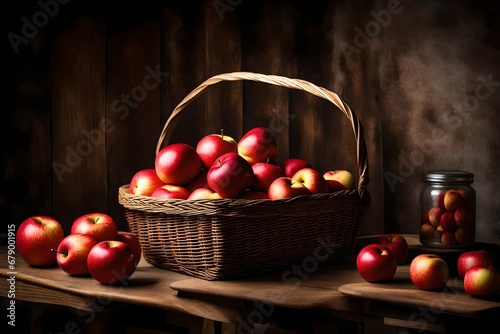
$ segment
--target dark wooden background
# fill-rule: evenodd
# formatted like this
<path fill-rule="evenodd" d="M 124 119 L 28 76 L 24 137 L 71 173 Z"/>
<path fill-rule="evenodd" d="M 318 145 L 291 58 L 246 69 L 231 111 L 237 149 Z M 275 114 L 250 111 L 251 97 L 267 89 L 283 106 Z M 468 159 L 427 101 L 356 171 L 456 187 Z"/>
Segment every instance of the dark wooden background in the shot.
<path fill-rule="evenodd" d="M 74 218 L 92 211 L 107 212 L 115 218 L 123 230 L 127 228 L 117 197 L 118 187 L 127 183 L 138 169 L 153 167 L 158 136 L 170 112 L 190 91 L 210 76 L 224 72 L 247 71 L 305 79 L 339 94 L 358 115 L 364 125 L 370 168 L 371 204 L 362 234 L 389 232 L 418 233 L 420 176 L 429 169 L 462 169 L 475 173 L 475 188 L 478 194 L 477 241 L 500 243 L 499 173 L 500 147 L 498 132 L 500 101 L 500 5 L 495 1 L 324 1 L 273 1 L 225 0 L 101 2 L 91 1 L 48 1 L 53 7 L 43 8 L 38 1 L 4 1 L 2 12 L 3 38 L 0 191 L 0 214 L 4 224 L 18 223 L 33 214 L 54 215 L 68 231 Z M 280 159 L 291 156 L 309 159 L 317 169 L 347 168 L 357 175 L 355 143 L 348 120 L 331 104 L 305 93 L 253 82 L 222 83 L 210 88 L 185 111 L 169 142 L 181 141 L 194 145 L 203 135 L 223 130 L 237 139 L 247 130 L 258 125 L 273 127 L 280 143 Z M 29 22 L 36 30 L 25 28 Z"/>

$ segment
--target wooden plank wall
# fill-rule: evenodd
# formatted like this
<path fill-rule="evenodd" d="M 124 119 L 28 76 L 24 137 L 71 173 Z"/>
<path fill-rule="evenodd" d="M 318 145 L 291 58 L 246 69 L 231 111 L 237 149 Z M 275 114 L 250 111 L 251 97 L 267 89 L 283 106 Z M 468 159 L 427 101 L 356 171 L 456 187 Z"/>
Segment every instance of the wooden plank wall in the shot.
<path fill-rule="evenodd" d="M 357 33 L 375 21 L 373 13 L 389 9 L 389 2 L 337 1 L 232 1 L 196 0 L 192 1 L 132 1 L 118 5 L 98 2 L 72 2 L 62 5 L 27 43 L 20 44 L 18 52 L 14 52 L 10 41 L 5 42 L 8 57 L 3 66 L 7 84 L 2 104 L 7 113 L 2 123 L 2 188 L 0 210 L 9 222 L 18 223 L 32 214 L 47 214 L 58 218 L 67 230 L 77 216 L 93 211 L 108 212 L 117 219 L 121 229 L 127 228 L 117 197 L 118 187 L 127 183 L 136 170 L 153 166 L 156 144 L 168 115 L 189 92 L 210 76 L 224 72 L 247 71 L 301 78 L 338 93 L 354 110 L 363 123 L 370 167 L 369 190 L 373 198 L 362 234 L 390 232 L 416 233 L 418 226 L 418 174 L 434 165 L 431 160 L 421 163 L 405 184 L 388 185 L 387 175 L 398 170 L 400 153 L 420 138 L 415 132 L 409 140 L 401 126 L 409 114 L 396 96 L 411 96 L 398 74 L 423 73 L 426 63 L 419 63 L 420 69 L 406 62 L 411 44 L 404 36 L 409 34 L 419 41 L 418 30 L 412 30 L 408 22 L 418 26 L 421 17 L 432 12 L 442 14 L 446 4 L 433 6 L 430 1 L 398 2 L 405 15 L 393 14 L 373 39 L 362 45 L 356 43 Z M 185 110 L 170 140 L 195 144 L 202 135 L 223 130 L 237 139 L 247 130 L 258 125 L 273 127 L 280 144 L 279 160 L 292 156 L 309 159 L 317 169 L 348 168 L 357 176 L 355 142 L 349 122 L 333 105 L 309 94 L 254 82 L 225 82 L 209 88 Z M 6 3 L 5 32 L 22 33 L 22 17 L 30 18 L 43 9 L 34 1 L 26 1 L 24 6 L 13 0 Z M 500 44 L 492 32 L 499 31 L 494 19 L 499 7 L 486 2 L 475 6 L 461 1 L 457 21 L 471 5 L 479 19 L 487 18 L 491 24 L 485 28 L 491 38 L 481 43 L 490 51 Z M 433 26 L 446 32 L 457 22 Z M 352 52 L 346 52 L 346 44 L 358 47 Z M 486 231 L 483 240 L 497 240 Z M 498 227 L 488 225 L 490 230 L 498 234 Z M 495 110 L 494 99 L 486 101 Z M 493 217 L 497 211 L 490 210 L 487 217 Z"/>

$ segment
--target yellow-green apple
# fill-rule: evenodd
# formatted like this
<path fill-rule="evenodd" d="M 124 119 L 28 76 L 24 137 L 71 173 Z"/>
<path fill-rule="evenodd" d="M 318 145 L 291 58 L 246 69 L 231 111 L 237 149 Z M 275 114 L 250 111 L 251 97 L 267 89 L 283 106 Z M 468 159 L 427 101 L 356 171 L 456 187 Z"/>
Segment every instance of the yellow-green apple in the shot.
<path fill-rule="evenodd" d="M 425 223 L 421 225 L 420 230 L 420 238 L 425 240 L 426 239 L 434 239 L 435 233 L 435 228 L 432 224 L 428 223 Z"/>
<path fill-rule="evenodd" d="M 405 237 L 400 234 L 394 233 L 378 235 L 375 239 L 376 242 L 390 249 L 396 258 L 397 263 L 398 265 L 403 264 L 408 256 L 409 246 Z"/>
<path fill-rule="evenodd" d="M 134 254 L 134 256 L 136 260 L 136 265 L 140 262 L 142 254 L 142 250 L 140 242 L 138 238 L 134 233 L 127 231 L 118 231 L 117 239 L 115 240 L 120 241 L 127 243 L 130 247 L 131 247 Z"/>
<path fill-rule="evenodd" d="M 428 215 L 429 220 L 432 225 L 437 228 L 440 224 L 440 221 L 442 214 L 446 211 L 442 208 L 438 207 L 434 207 L 429 210 Z"/>
<path fill-rule="evenodd" d="M 236 198 L 241 199 L 256 200 L 269 199 L 268 192 L 266 191 L 262 191 L 256 190 L 248 189 L 244 191 Z"/>
<path fill-rule="evenodd" d="M 52 217 L 40 215 L 38 216 L 32 216 L 26 219 L 20 224 L 16 234 L 16 247 L 18 252 L 28 265 L 36 267 L 51 266 L 57 264 L 56 254 L 50 250 L 58 247 L 64 236 L 64 231 L 62 226 L 57 220 Z"/>
<path fill-rule="evenodd" d="M 164 184 L 164 185 L 157 188 L 151 195 L 151 197 L 167 199 L 186 199 L 189 197 L 190 193 L 185 187 L 179 185 L 171 184 Z"/>
<path fill-rule="evenodd" d="M 454 219 L 457 226 L 462 227 L 469 228 L 467 227 L 472 227 L 473 223 L 473 217 L 469 210 L 465 207 L 458 207 L 454 213 Z"/>
<path fill-rule="evenodd" d="M 254 164 L 253 163 L 252 167 L 254 175 L 254 181 L 251 187 L 252 189 L 262 191 L 267 193 L 269 187 L 272 182 L 279 177 L 285 176 L 283 169 L 279 166 L 271 163 L 265 162 L 258 162 Z"/>
<path fill-rule="evenodd" d="M 81 233 L 90 235 L 98 241 L 111 240 L 115 240 L 118 232 L 118 228 L 116 223 L 112 217 L 104 213 L 96 212 L 92 213 L 85 214 L 75 219 L 71 227 L 71 234 Z"/>
<path fill-rule="evenodd" d="M 356 263 L 357 269 L 362 278 L 368 282 L 376 282 L 389 280 L 393 278 L 397 269 L 397 261 L 392 251 L 383 245 L 377 243 L 373 243 L 365 246 L 360 250 L 357 256 Z"/>
<path fill-rule="evenodd" d="M 458 227 L 454 232 L 455 237 L 458 244 L 463 245 L 470 245 L 474 243 L 474 241 L 475 237 L 473 228 L 469 227 L 470 228 L 464 227 Z"/>
<path fill-rule="evenodd" d="M 491 253 L 485 250 L 474 250 L 470 251 L 466 251 L 461 254 L 458 258 L 457 263 L 457 274 L 460 279 L 464 278 L 466 272 L 472 267 L 478 265 L 489 266 L 493 266 L 494 260 L 493 262 L 493 257 Z"/>
<path fill-rule="evenodd" d="M 500 273 L 494 267 L 490 265 L 486 266 L 482 265 L 476 265 L 467 270 L 464 276 L 464 288 L 466 293 L 471 296 L 476 297 L 487 297 L 500 294 Z"/>
<path fill-rule="evenodd" d="M 203 188 L 198 188 L 192 191 L 188 198 L 187 197 L 188 200 L 205 199 L 215 200 L 219 199 L 223 199 L 218 193 L 209 188 L 205 188 L 201 187 Z"/>
<path fill-rule="evenodd" d="M 85 276 L 90 274 L 87 266 L 87 261 L 88 255 L 93 247 L 99 242 L 90 235 L 86 234 L 75 233 L 67 235 L 60 243 L 57 249 L 53 250 L 57 252 L 57 262 L 59 267 L 65 272 L 70 275 L 77 276 Z"/>
<path fill-rule="evenodd" d="M 188 191 L 192 192 L 196 189 L 201 188 L 210 188 L 208 184 L 207 177 L 208 169 L 204 169 L 192 180 L 184 186 Z"/>
<path fill-rule="evenodd" d="M 443 228 L 444 230 L 452 232 L 456 229 L 457 226 L 454 219 L 454 212 L 452 212 L 446 211 L 445 213 L 444 211 L 440 218 L 440 224 Z"/>
<path fill-rule="evenodd" d="M 210 168 L 207 175 L 207 180 L 210 188 L 212 189 L 224 198 L 233 198 L 239 195 L 253 184 L 255 178 L 252 167 L 249 162 L 240 155 L 231 151 L 219 157 Z"/>
<path fill-rule="evenodd" d="M 446 230 L 442 233 L 441 238 L 441 243 L 445 246 L 450 246 L 458 244 L 454 232 L 446 231 Z"/>
<path fill-rule="evenodd" d="M 460 207 L 464 206 L 464 199 L 461 194 L 457 191 L 453 190 L 449 190 L 445 193 L 444 200 L 444 208 L 448 211 L 454 211 Z"/>
<path fill-rule="evenodd" d="M 217 158 L 226 153 L 233 152 L 238 154 L 238 146 L 236 141 L 231 137 L 223 134 L 223 129 L 220 134 L 210 134 L 203 137 L 199 140 L 196 147 L 196 151 L 200 157 L 203 167 L 208 170 L 210 168 Z"/>
<path fill-rule="evenodd" d="M 238 142 L 237 144 L 238 148 L 238 154 L 242 156 L 251 165 L 258 162 L 274 161 L 278 155 L 278 145 L 277 140 L 273 132 L 269 128 L 263 127 L 254 127 L 244 134 Z"/>
<path fill-rule="evenodd" d="M 269 199 L 274 200 L 289 198 L 298 196 L 303 195 L 311 195 L 310 191 L 300 182 L 289 177 L 284 176 L 278 178 L 272 182 L 268 189 L 268 195 Z"/>
<path fill-rule="evenodd" d="M 199 155 L 193 147 L 184 143 L 175 143 L 166 146 L 159 151 L 155 159 L 155 169 L 159 178 L 166 184 L 171 184 L 182 185 L 186 184 L 196 177 L 202 170 L 202 164 Z"/>
<path fill-rule="evenodd" d="M 92 277 L 99 282 L 103 284 L 122 284 L 135 272 L 137 265 L 137 261 L 131 247 L 125 242 L 114 240 L 108 240 L 97 243 L 90 251 L 87 260 L 87 266 Z"/>
<path fill-rule="evenodd" d="M 155 169 L 144 169 L 135 173 L 132 178 L 129 185 L 129 190 L 130 194 L 141 195 L 146 196 L 150 196 L 154 190 L 164 184 L 162 180 L 158 176 Z"/>
<path fill-rule="evenodd" d="M 349 171 L 345 170 L 336 170 L 335 169 L 327 171 L 323 174 L 323 178 L 326 180 L 329 187 L 329 191 L 332 192 L 344 190 L 350 190 L 354 189 L 355 185 L 353 175 Z"/>
<path fill-rule="evenodd" d="M 288 158 L 283 161 L 281 165 L 280 165 L 285 174 L 284 176 L 291 177 L 299 170 L 303 168 L 311 168 L 313 167 L 310 162 L 307 161 L 303 159 L 297 158 Z"/>
<path fill-rule="evenodd" d="M 433 290 L 440 289 L 445 287 L 449 278 L 449 268 L 446 262 L 439 255 L 431 253 L 418 254 L 411 262 L 409 270 L 412 283 L 418 288 L 424 290 Z"/>
<path fill-rule="evenodd" d="M 312 168 L 302 168 L 293 175 L 292 179 L 297 181 L 301 183 L 308 189 L 311 194 L 321 194 L 329 192 L 329 187 L 326 180 L 323 177 L 316 169 Z"/>

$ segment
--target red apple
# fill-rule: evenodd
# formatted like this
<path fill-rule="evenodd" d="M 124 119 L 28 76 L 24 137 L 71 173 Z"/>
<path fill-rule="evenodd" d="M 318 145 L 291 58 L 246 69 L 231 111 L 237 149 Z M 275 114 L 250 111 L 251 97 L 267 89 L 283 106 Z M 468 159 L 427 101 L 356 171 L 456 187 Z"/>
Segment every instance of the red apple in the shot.
<path fill-rule="evenodd" d="M 411 280 L 416 287 L 423 290 L 434 290 L 444 288 L 448 282 L 449 276 L 449 268 L 445 261 L 437 254 L 418 254 L 411 262 L 409 270 Z"/>
<path fill-rule="evenodd" d="M 131 247 L 134 254 L 134 256 L 136 260 L 136 264 L 138 264 L 139 263 L 141 259 L 142 253 L 141 245 L 138 238 L 134 233 L 126 231 L 118 231 L 117 239 L 115 240 L 120 241 L 127 243 L 130 247 Z"/>
<path fill-rule="evenodd" d="M 447 211 L 454 211 L 463 206 L 465 202 L 463 197 L 462 196 L 458 191 L 453 190 L 449 190 L 445 193 L 444 200 L 444 206 Z"/>
<path fill-rule="evenodd" d="M 192 180 L 187 184 L 184 186 L 189 192 L 193 192 L 195 189 L 202 188 L 210 188 L 207 179 L 208 169 L 204 169 Z"/>
<path fill-rule="evenodd" d="M 214 200 L 219 199 L 223 199 L 218 193 L 209 188 L 198 188 L 194 190 L 193 190 L 187 199 L 189 200 L 204 199 L 209 199 Z"/>
<path fill-rule="evenodd" d="M 303 195 L 311 195 L 310 191 L 305 187 L 303 183 L 286 176 L 285 177 L 281 177 L 273 181 L 269 187 L 268 191 L 268 195 L 269 199 L 274 200 L 289 198 L 298 196 Z"/>
<path fill-rule="evenodd" d="M 458 259 L 457 264 L 457 273 L 459 278 L 463 279 L 467 270 L 474 266 L 478 265 L 489 266 L 493 266 L 493 258 L 492 254 L 485 250 L 474 250 L 470 251 L 467 251 L 461 254 Z"/>
<path fill-rule="evenodd" d="M 466 293 L 471 296 L 476 297 L 486 297 L 500 294 L 500 273 L 492 266 L 476 265 L 467 270 L 464 277 L 464 288 Z"/>
<path fill-rule="evenodd" d="M 92 277 L 99 282 L 103 284 L 109 284 L 124 283 L 135 271 L 137 266 L 137 262 L 132 249 L 127 243 L 121 241 L 111 240 L 106 241 L 101 241 L 93 247 L 89 253 L 87 260 L 87 266 Z"/>
<path fill-rule="evenodd" d="M 186 199 L 189 197 L 190 193 L 185 187 L 177 185 L 171 184 L 163 184 L 165 185 L 161 186 L 154 191 L 151 195 L 151 197 L 167 199 Z"/>
<path fill-rule="evenodd" d="M 446 231 L 446 230 L 442 233 L 441 238 L 441 244 L 445 246 L 449 246 L 456 245 L 457 243 L 457 242 L 454 232 Z"/>
<path fill-rule="evenodd" d="M 437 195 L 436 200 L 436 206 L 444 209 L 445 208 L 444 203 L 444 199 L 446 192 L 441 192 Z"/>
<path fill-rule="evenodd" d="M 311 194 L 320 194 L 329 192 L 329 188 L 327 182 L 323 177 L 316 169 L 312 168 L 303 168 L 298 171 L 292 176 L 292 180 L 294 180 L 301 183 L 308 189 Z"/>
<path fill-rule="evenodd" d="M 238 154 L 240 155 L 251 165 L 258 162 L 274 161 L 278 155 L 278 144 L 275 135 L 269 128 L 261 127 L 255 127 L 244 134 L 237 144 L 238 148 Z"/>
<path fill-rule="evenodd" d="M 394 277 L 397 269 L 397 261 L 392 251 L 386 247 L 378 243 L 374 243 L 363 247 L 359 252 L 356 260 L 357 270 L 366 282 L 374 282 L 390 280 Z"/>
<path fill-rule="evenodd" d="M 307 161 L 303 159 L 297 158 L 289 158 L 285 160 L 282 162 L 281 167 L 285 174 L 284 176 L 291 177 L 299 170 L 303 168 L 312 168 L 312 164 Z"/>
<path fill-rule="evenodd" d="M 409 246 L 406 239 L 400 234 L 392 233 L 394 234 L 387 234 L 381 235 L 375 238 L 376 242 L 390 249 L 396 258 L 397 263 L 398 265 L 403 264 L 406 259 L 408 255 L 409 250 Z"/>
<path fill-rule="evenodd" d="M 115 240 L 118 232 L 118 228 L 116 223 L 113 218 L 106 214 L 97 212 L 98 213 L 91 213 L 85 214 L 75 219 L 72 225 L 71 230 L 71 234 L 75 234 L 78 233 L 91 235 L 93 237 L 98 241 Z"/>
<path fill-rule="evenodd" d="M 329 186 L 329 191 L 332 192 L 344 190 L 351 190 L 355 188 L 355 184 L 353 176 L 349 171 L 345 170 L 331 170 L 324 173 L 323 177 L 327 182 Z"/>
<path fill-rule="evenodd" d="M 456 229 L 457 226 L 454 219 L 454 213 L 452 212 L 447 211 L 443 213 L 440 218 L 440 224 L 443 228 L 443 229 L 447 231 L 452 232 Z"/>
<path fill-rule="evenodd" d="M 252 168 L 255 176 L 253 184 L 251 186 L 252 189 L 265 192 L 267 193 L 269 187 L 272 182 L 279 177 L 286 176 L 282 168 L 276 165 L 266 162 L 259 162 L 252 165 Z"/>
<path fill-rule="evenodd" d="M 469 210 L 465 207 L 458 207 L 454 213 L 454 219 L 457 226 L 461 227 L 468 228 L 472 227 L 473 223 L 473 217 Z"/>
<path fill-rule="evenodd" d="M 241 199 L 256 200 L 269 199 L 269 197 L 267 191 L 262 191 L 256 190 L 248 189 L 244 191 L 236 198 Z"/>
<path fill-rule="evenodd" d="M 51 251 L 51 249 L 56 249 L 64 237 L 64 231 L 62 225 L 54 218 L 46 216 L 33 216 L 24 220 L 20 225 L 16 234 L 16 247 L 18 252 L 27 264 L 34 267 L 51 266 L 57 264 L 56 253 Z"/>
<path fill-rule="evenodd" d="M 202 162 L 196 150 L 190 145 L 182 143 L 174 143 L 162 148 L 158 153 L 155 159 L 155 169 L 160 179 L 166 184 L 171 184 L 182 185 L 186 184 L 196 177 L 202 171 Z"/>
<path fill-rule="evenodd" d="M 78 276 L 82 276 L 89 275 L 89 271 L 87 265 L 87 259 L 91 249 L 99 242 L 94 238 L 87 234 L 81 234 L 77 233 L 75 234 L 70 234 L 63 239 L 55 250 L 57 253 L 57 262 L 60 268 L 69 275 Z"/>
<path fill-rule="evenodd" d="M 223 134 L 223 130 L 221 130 L 221 134 L 210 134 L 203 137 L 197 144 L 196 150 L 201 160 L 203 167 L 207 170 L 211 167 L 218 157 L 226 153 L 233 152 L 238 154 L 238 149 L 237 142 L 231 137 Z"/>
<path fill-rule="evenodd" d="M 219 157 L 210 168 L 207 175 L 207 180 L 210 187 L 212 189 L 224 198 L 233 198 L 239 195 L 253 184 L 255 178 L 252 167 L 243 157 L 236 153 L 226 153 Z"/>
<path fill-rule="evenodd" d="M 135 173 L 130 182 L 129 189 L 130 194 L 141 195 L 146 196 L 150 196 L 154 190 L 164 184 L 162 180 L 158 176 L 155 169 L 144 169 Z"/>
<path fill-rule="evenodd" d="M 445 211 L 445 210 L 439 207 L 435 207 L 430 209 L 428 214 L 429 220 L 432 225 L 437 228 L 440 224 L 440 220 L 442 215 Z"/>
<path fill-rule="evenodd" d="M 420 228 L 420 237 L 423 239 L 434 239 L 435 233 L 435 228 L 432 224 L 428 223 L 424 223 L 426 224 L 422 224 Z"/>

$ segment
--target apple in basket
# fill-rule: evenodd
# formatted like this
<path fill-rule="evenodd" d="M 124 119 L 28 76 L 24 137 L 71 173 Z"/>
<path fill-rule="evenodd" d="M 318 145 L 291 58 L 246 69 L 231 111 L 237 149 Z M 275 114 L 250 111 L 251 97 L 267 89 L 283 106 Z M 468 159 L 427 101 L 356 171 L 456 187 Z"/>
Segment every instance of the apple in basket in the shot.
<path fill-rule="evenodd" d="M 281 167 L 283 170 L 285 174 L 285 176 L 291 177 L 299 170 L 303 168 L 312 168 L 312 164 L 307 161 L 303 159 L 297 158 L 289 158 L 287 159 L 286 159 L 282 162 Z"/>
<path fill-rule="evenodd" d="M 158 176 L 155 169 L 143 169 L 135 173 L 132 178 L 129 185 L 129 190 L 130 194 L 149 196 L 153 193 L 155 189 L 163 185 L 164 183 Z"/>
<path fill-rule="evenodd" d="M 289 177 L 283 176 L 285 177 L 280 177 L 273 181 L 269 187 L 268 192 L 268 197 L 272 200 L 276 200 L 294 197 L 302 195 L 311 195 L 310 191 L 307 189 L 303 183 L 295 179 Z"/>
<path fill-rule="evenodd" d="M 190 145 L 183 143 L 173 143 L 161 149 L 156 156 L 155 161 L 155 169 L 160 179 L 166 184 L 184 185 L 194 179 L 202 170 L 202 162 L 196 150 Z"/>
<path fill-rule="evenodd" d="M 353 175 L 349 171 L 345 170 L 337 170 L 333 169 L 333 170 L 326 171 L 323 175 L 324 179 L 327 180 L 329 187 L 330 192 L 334 192 L 344 190 L 350 190 L 354 189 L 355 185 Z"/>
<path fill-rule="evenodd" d="M 239 195 L 253 184 L 254 180 L 254 175 L 252 167 L 243 157 L 236 153 L 232 152 L 221 155 L 209 169 L 207 176 L 207 180 L 210 187 L 212 189 L 224 198 L 233 198 Z"/>
<path fill-rule="evenodd" d="M 267 162 L 259 162 L 252 165 L 252 168 L 255 176 L 253 184 L 251 186 L 252 189 L 267 193 L 269 187 L 272 182 L 279 177 L 286 176 L 283 170 L 280 166 Z"/>
<path fill-rule="evenodd" d="M 273 132 L 269 128 L 263 127 L 255 127 L 245 133 L 238 142 L 238 154 L 244 158 L 251 165 L 258 162 L 274 161 L 278 155 L 278 145 L 277 140 Z"/>
<path fill-rule="evenodd" d="M 203 166 L 207 171 L 217 159 L 217 158 L 226 153 L 232 152 L 237 153 L 238 149 L 237 142 L 231 137 L 224 134 L 222 128 L 220 134 L 210 134 L 205 136 L 199 140 L 196 147 L 196 151 L 201 159 Z"/>
<path fill-rule="evenodd" d="M 164 185 L 157 188 L 151 195 L 151 197 L 167 199 L 186 199 L 189 197 L 190 193 L 185 187 L 177 185 L 171 184 L 164 184 Z"/>
<path fill-rule="evenodd" d="M 308 189 L 311 194 L 320 194 L 329 192 L 329 188 L 327 182 L 319 172 L 316 169 L 308 167 L 310 168 L 303 168 L 298 171 L 292 176 L 292 180 L 294 180 L 301 183 Z"/>

